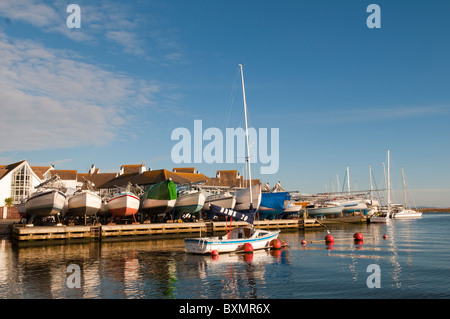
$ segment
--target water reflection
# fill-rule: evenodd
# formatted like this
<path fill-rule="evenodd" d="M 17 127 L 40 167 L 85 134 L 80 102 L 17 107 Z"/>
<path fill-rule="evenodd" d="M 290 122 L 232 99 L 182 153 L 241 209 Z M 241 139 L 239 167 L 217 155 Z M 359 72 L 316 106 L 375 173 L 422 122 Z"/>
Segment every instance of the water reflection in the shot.
<path fill-rule="evenodd" d="M 180 272 L 186 277 L 199 278 L 201 290 L 192 292 L 187 298 L 205 298 L 210 297 L 214 298 L 231 299 L 243 298 L 247 299 L 262 298 L 267 297 L 265 289 L 267 285 L 266 280 L 268 266 L 280 263 L 288 263 L 288 251 L 285 249 L 269 251 L 265 250 L 256 251 L 252 254 L 222 254 L 215 258 L 209 256 L 185 255 L 184 262 L 184 269 Z"/>
<path fill-rule="evenodd" d="M 449 250 L 444 240 L 445 233 L 444 229 L 448 223 L 441 226 L 438 222 L 427 226 L 425 217 L 421 224 L 395 221 L 388 225 L 339 225 L 327 228 L 335 237 L 334 245 L 328 247 L 324 241 L 326 230 L 282 233 L 282 237 L 290 246 L 286 249 L 271 251 L 256 251 L 252 254 L 221 254 L 217 258 L 185 254 L 183 239 L 69 244 L 65 245 L 18 247 L 5 239 L 0 240 L 0 298 L 219 298 L 223 299 L 244 298 L 325 298 L 329 296 L 338 298 L 371 297 L 421 297 L 424 290 L 433 285 L 440 294 L 450 296 L 448 285 L 442 284 L 449 268 L 445 262 L 449 257 Z M 379 265 L 382 273 L 382 289 L 370 289 L 366 287 L 367 267 L 370 263 Z M 67 267 L 73 264 L 80 266 L 81 288 L 69 288 L 66 283 L 71 273 L 67 272 Z M 365 235 L 362 243 L 355 243 L 352 238 L 355 232 L 361 232 Z M 301 240 L 306 240 L 307 244 L 303 246 Z M 382 239 L 386 233 L 388 240 Z"/>

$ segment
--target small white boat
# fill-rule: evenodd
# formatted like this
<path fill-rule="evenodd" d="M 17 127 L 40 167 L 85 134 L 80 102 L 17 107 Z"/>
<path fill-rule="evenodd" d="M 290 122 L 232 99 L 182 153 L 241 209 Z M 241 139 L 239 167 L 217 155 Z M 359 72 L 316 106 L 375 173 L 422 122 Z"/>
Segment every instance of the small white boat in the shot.
<path fill-rule="evenodd" d="M 394 213 L 393 218 L 420 218 L 422 215 L 422 213 L 411 209 L 404 209 Z"/>
<path fill-rule="evenodd" d="M 403 166 L 401 167 L 402 175 L 403 188 L 404 202 L 404 207 L 401 208 L 393 214 L 393 218 L 420 218 L 422 215 L 422 213 L 414 210 L 410 209 L 407 208 L 406 189 L 406 185 Z"/>
<path fill-rule="evenodd" d="M 206 197 L 204 193 L 198 190 L 183 190 L 178 193 L 176 201 L 174 208 L 174 219 L 181 219 L 183 215 L 188 215 L 192 216 L 200 211 L 205 203 Z"/>
<path fill-rule="evenodd" d="M 249 210 L 250 208 L 250 188 L 246 188 L 240 190 L 236 192 L 236 203 L 234 209 L 235 210 L 240 211 Z M 252 193 L 253 209 L 258 210 L 261 203 L 262 194 L 261 193 L 261 184 L 257 184 L 252 186 Z"/>
<path fill-rule="evenodd" d="M 113 216 L 123 217 L 130 216 L 134 216 L 138 210 L 140 204 L 140 200 L 134 193 L 130 192 L 120 192 L 108 201 L 108 212 Z"/>
<path fill-rule="evenodd" d="M 388 223 L 390 219 L 389 219 L 388 215 L 382 215 L 374 214 L 368 218 L 368 222 L 371 223 Z"/>
<path fill-rule="evenodd" d="M 292 201 L 288 201 L 288 202 L 285 209 L 282 214 L 279 215 L 279 217 L 283 217 L 286 216 L 299 214 L 303 207 L 301 204 L 297 205 Z"/>
<path fill-rule="evenodd" d="M 188 253 L 199 254 L 203 254 L 210 253 L 215 250 L 219 253 L 238 252 L 244 251 L 244 244 L 248 243 L 252 245 L 253 250 L 265 249 L 270 248 L 270 242 L 278 237 L 280 230 L 272 231 L 257 229 L 250 227 L 239 227 L 232 230 L 227 234 L 223 236 L 213 237 L 189 238 L 185 239 L 185 248 Z"/>
<path fill-rule="evenodd" d="M 234 208 L 236 204 L 236 196 L 233 195 L 227 192 L 224 193 L 211 195 L 207 197 L 203 206 L 203 210 L 206 214 L 206 219 L 213 220 L 216 215 L 216 214 L 211 211 L 210 206 L 211 204 L 222 207 L 228 209 L 234 209 Z"/>
<path fill-rule="evenodd" d="M 309 216 L 313 218 L 319 217 L 320 218 L 324 216 L 331 215 L 339 215 L 341 214 L 344 207 L 339 205 L 330 205 L 324 206 L 318 205 L 320 206 L 314 206 L 310 208 L 307 207 L 306 210 Z"/>
<path fill-rule="evenodd" d="M 64 206 L 66 200 L 66 196 L 63 192 L 56 189 L 46 189 L 35 192 L 31 195 L 26 202 L 25 205 L 26 215 L 33 216 L 42 217 L 56 215 L 61 212 Z"/>
<path fill-rule="evenodd" d="M 213 204 L 219 206 L 230 209 L 234 209 L 234 208 L 236 204 L 236 196 L 233 195 L 227 192 L 222 194 L 217 194 L 211 195 L 207 197 L 203 206 L 204 211 L 205 210 L 209 210 L 209 204 Z"/>
<path fill-rule="evenodd" d="M 91 191 L 88 190 L 76 191 L 73 196 L 68 199 L 68 215 L 73 216 L 93 216 L 97 214 L 100 210 L 102 205 L 102 201 L 99 195 Z"/>

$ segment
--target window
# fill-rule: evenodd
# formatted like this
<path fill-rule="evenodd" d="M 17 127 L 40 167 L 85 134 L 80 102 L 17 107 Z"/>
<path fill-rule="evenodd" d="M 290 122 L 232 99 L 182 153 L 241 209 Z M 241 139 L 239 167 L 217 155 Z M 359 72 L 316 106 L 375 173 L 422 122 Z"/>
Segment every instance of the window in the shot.
<path fill-rule="evenodd" d="M 26 198 L 30 195 L 31 189 L 31 173 L 28 167 L 25 165 L 12 174 L 11 181 L 11 195 L 13 204 L 19 204 L 22 199 Z"/>

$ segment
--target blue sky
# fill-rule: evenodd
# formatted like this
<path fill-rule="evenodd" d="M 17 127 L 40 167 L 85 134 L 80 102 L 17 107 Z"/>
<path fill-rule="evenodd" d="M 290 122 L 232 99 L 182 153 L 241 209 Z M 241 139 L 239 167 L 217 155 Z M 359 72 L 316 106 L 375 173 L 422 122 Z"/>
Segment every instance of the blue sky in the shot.
<path fill-rule="evenodd" d="M 351 188 L 368 189 L 370 163 L 377 182 L 383 184 L 382 162 L 386 162 L 387 148 L 391 151 L 391 178 L 394 189 L 401 189 L 401 165 L 405 168 L 408 187 L 416 205 L 450 206 L 450 128 L 449 61 L 450 5 L 449 1 L 311 1 L 252 1 L 62 1 L 0 0 L 0 163 L 10 163 L 26 159 L 33 165 L 54 165 L 58 169 L 74 169 L 85 173 L 93 163 L 104 172 L 118 171 L 121 165 L 145 163 L 147 167 L 171 169 L 178 166 L 194 166 L 207 176 L 214 176 L 219 169 L 237 169 L 242 172 L 242 164 L 173 163 L 170 150 L 177 142 L 170 139 L 173 129 L 183 127 L 193 131 L 194 120 L 201 119 L 204 127 L 231 128 L 243 126 L 241 86 L 233 87 L 239 63 L 243 63 L 250 124 L 258 128 L 279 128 L 280 168 L 276 174 L 261 175 L 256 164 L 253 176 L 272 185 L 279 180 L 286 189 L 310 193 L 321 192 L 335 188 L 338 174 L 342 187 L 346 165 L 350 167 Z M 373 2 L 381 7 L 381 29 L 368 29 L 366 7 Z M 77 3 L 81 9 L 81 29 L 67 29 L 67 5 Z"/>

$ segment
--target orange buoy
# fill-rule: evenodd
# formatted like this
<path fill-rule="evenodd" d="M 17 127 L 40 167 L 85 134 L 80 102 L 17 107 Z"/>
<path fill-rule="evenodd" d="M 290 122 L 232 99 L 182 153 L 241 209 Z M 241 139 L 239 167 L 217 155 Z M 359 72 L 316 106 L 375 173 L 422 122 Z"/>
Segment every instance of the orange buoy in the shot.
<path fill-rule="evenodd" d="M 271 247 L 274 249 L 280 249 L 282 245 L 280 240 L 276 239 L 273 239 L 270 243 Z"/>
<path fill-rule="evenodd" d="M 383 235 L 383 239 L 388 239 L 388 237 L 385 233 L 385 235 Z"/>
<path fill-rule="evenodd" d="M 307 242 L 306 240 L 302 240 L 301 243 L 302 246 L 304 246 L 308 243 Z"/>
<path fill-rule="evenodd" d="M 334 237 L 332 235 L 328 234 L 325 238 L 325 241 L 328 243 L 333 243 L 334 241 Z"/>
<path fill-rule="evenodd" d="M 355 241 L 362 241 L 363 239 L 363 235 L 361 233 L 357 232 L 358 233 L 355 233 L 353 237 Z"/>
<path fill-rule="evenodd" d="M 243 245 L 243 249 L 245 253 L 252 253 L 253 251 L 253 247 L 250 243 L 246 243 Z"/>

